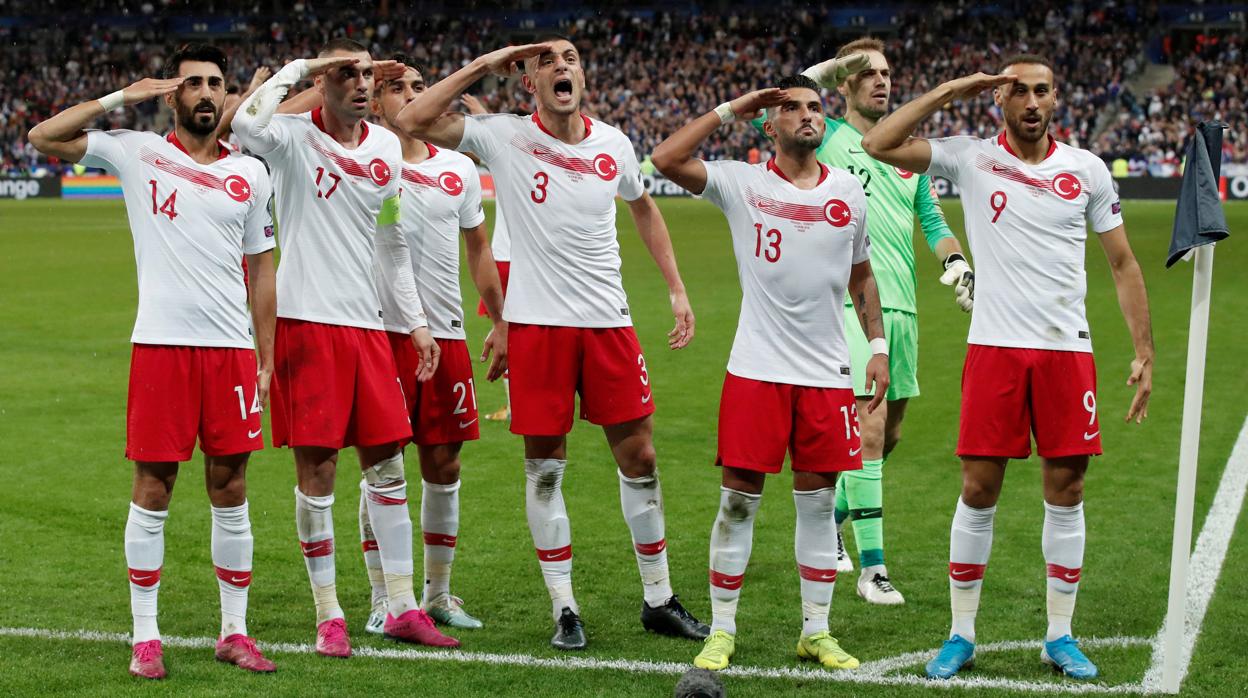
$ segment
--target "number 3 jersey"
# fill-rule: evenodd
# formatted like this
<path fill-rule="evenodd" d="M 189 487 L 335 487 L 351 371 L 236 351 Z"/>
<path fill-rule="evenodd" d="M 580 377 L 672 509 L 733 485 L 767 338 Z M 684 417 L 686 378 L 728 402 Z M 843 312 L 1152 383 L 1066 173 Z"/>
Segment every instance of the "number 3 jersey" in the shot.
<path fill-rule="evenodd" d="M 1117 190 L 1104 163 L 1090 152 L 1051 140 L 1045 160 L 1034 165 L 1023 162 L 1012 152 L 1003 133 L 993 138 L 959 136 L 930 140 L 932 156 L 928 174 L 946 177 L 960 187 L 967 234 L 976 271 L 975 305 L 970 324 L 968 343 L 1004 347 L 1090 352 L 1092 348 L 1084 303 L 1086 293 L 1085 250 L 1088 223 L 1098 235 L 1123 224 Z"/>
<path fill-rule="evenodd" d="M 511 269 L 503 316 L 508 322 L 591 328 L 626 327 L 632 324 L 621 278 L 615 195 L 632 202 L 646 194 L 631 142 L 618 129 L 583 116 L 587 136 L 578 144 L 569 146 L 549 133 L 536 114 L 525 117 L 505 113 L 466 117 L 463 138 L 457 149 L 476 153 L 493 175 L 498 199 L 505 206 L 508 230 L 511 234 Z"/>
<path fill-rule="evenodd" d="M 146 131 L 88 131 L 84 165 L 103 168 L 120 178 L 134 245 L 138 282 L 138 309 L 131 342 L 145 344 L 252 349 L 253 343 L 242 265 L 244 255 L 259 254 L 275 247 L 269 206 L 272 190 L 268 173 L 261 161 L 221 148 L 217 161 L 202 165 L 191 158 L 172 132 L 167 137 Z"/>
<path fill-rule="evenodd" d="M 727 371 L 742 378 L 812 387 L 851 388 L 850 358 L 844 331 L 844 300 L 852 265 L 869 260 L 870 245 L 867 233 L 867 200 L 856 176 L 821 165 L 821 179 L 813 189 L 803 190 L 790 183 L 772 161 L 756 165 L 729 160 L 705 162 L 707 181 L 703 196 L 724 211 L 728 218 L 743 296 L 739 320 Z"/>

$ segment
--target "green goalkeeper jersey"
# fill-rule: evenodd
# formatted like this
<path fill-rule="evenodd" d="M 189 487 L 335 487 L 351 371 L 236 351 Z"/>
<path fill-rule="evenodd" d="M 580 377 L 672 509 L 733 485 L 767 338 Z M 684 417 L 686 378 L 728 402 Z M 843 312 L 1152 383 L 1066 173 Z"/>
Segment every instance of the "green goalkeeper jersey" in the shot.
<path fill-rule="evenodd" d="M 861 147 L 862 134 L 844 119 L 825 117 L 826 129 L 823 141 L 816 154 L 820 162 L 849 171 L 861 181 L 868 203 L 868 233 L 871 244 L 871 263 L 883 308 L 916 313 L 916 287 L 915 254 L 913 241 L 914 221 L 917 216 L 928 245 L 934 251 L 938 241 L 954 236 L 946 222 L 930 178 L 887 165 L 871 158 Z M 763 116 L 752 123 L 761 133 Z"/>

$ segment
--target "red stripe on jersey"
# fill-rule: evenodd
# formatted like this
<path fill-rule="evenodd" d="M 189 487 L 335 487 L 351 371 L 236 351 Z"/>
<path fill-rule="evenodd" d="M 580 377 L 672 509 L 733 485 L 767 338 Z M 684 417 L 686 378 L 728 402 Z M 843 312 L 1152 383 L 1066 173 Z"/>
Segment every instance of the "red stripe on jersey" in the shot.
<path fill-rule="evenodd" d="M 820 222 L 825 221 L 824 208 L 820 206 L 787 203 L 759 195 L 752 188 L 746 187 L 747 200 L 750 205 L 765 213 L 795 221 L 812 222 Z"/>
<path fill-rule="evenodd" d="M 709 573 L 710 585 L 729 590 L 736 590 L 740 589 L 743 583 L 744 574 L 738 575 L 728 575 L 720 573 L 713 569 L 709 569 Z"/>
<path fill-rule="evenodd" d="M 140 149 L 140 160 L 164 172 L 189 181 L 196 185 L 214 189 L 224 189 L 224 180 L 210 173 L 204 172 L 191 167 L 181 165 L 161 156 L 146 146 Z"/>
<path fill-rule="evenodd" d="M 1081 577 L 1081 568 L 1069 568 L 1050 563 L 1046 565 L 1047 576 L 1058 579 L 1065 582 L 1074 584 L 1079 582 Z"/>
<path fill-rule="evenodd" d="M 976 157 L 975 167 L 981 171 L 1009 180 L 1021 183 L 1039 189 L 1051 189 L 1052 180 L 1031 177 L 1014 166 L 1005 164 L 981 154 Z"/>
<path fill-rule="evenodd" d="M 766 164 L 767 169 L 775 174 L 787 182 L 792 183 L 791 179 L 775 164 L 775 159 L 773 156 Z M 819 163 L 821 169 L 817 185 L 822 184 L 830 172 L 829 168 L 822 163 Z"/>
<path fill-rule="evenodd" d="M 308 542 L 299 541 L 302 551 L 304 557 L 321 557 L 333 555 L 334 551 L 334 540 L 331 538 L 318 541 Z"/>
<path fill-rule="evenodd" d="M 364 178 L 370 178 L 365 165 L 346 157 L 333 152 L 322 144 L 318 140 L 311 132 L 307 132 L 305 140 L 312 148 L 322 155 L 331 160 L 346 174 L 357 177 Z"/>
<path fill-rule="evenodd" d="M 247 587 L 251 584 L 252 574 L 251 570 L 230 570 L 217 566 L 215 568 L 218 579 L 233 586 L 240 587 Z"/>
<path fill-rule="evenodd" d="M 550 562 L 570 560 L 572 557 L 572 547 L 569 545 L 564 547 L 552 549 L 536 549 L 538 559 L 542 562 Z"/>
<path fill-rule="evenodd" d="M 810 581 L 821 582 L 835 582 L 837 577 L 837 569 L 833 568 L 829 569 L 823 569 L 806 566 L 799 563 L 798 566 L 799 576 L 803 579 Z"/>
<path fill-rule="evenodd" d="M 986 564 L 980 565 L 965 563 L 961 563 L 949 562 L 949 574 L 950 578 L 956 581 L 965 582 L 982 580 L 986 569 Z"/>
<path fill-rule="evenodd" d="M 512 145 L 540 161 L 550 165 L 581 174 L 588 175 L 595 174 L 594 161 L 590 159 L 567 156 L 557 152 L 546 146 L 527 140 L 520 136 L 516 136 L 511 142 Z"/>
<path fill-rule="evenodd" d="M 180 150 L 190 156 L 189 152 L 180 141 L 175 130 L 167 135 L 166 140 Z M 230 149 L 218 139 L 217 143 L 219 148 L 217 159 L 219 160 L 229 156 Z"/>
<path fill-rule="evenodd" d="M 377 493 L 369 489 L 367 492 L 368 499 L 374 503 L 386 506 L 406 505 L 408 501 L 406 497 L 391 497 Z"/>
<path fill-rule="evenodd" d="M 1003 130 L 999 135 L 997 141 L 1005 150 L 1015 157 L 1019 157 L 1009 144 L 1006 134 Z M 1051 135 L 1047 135 L 1048 139 L 1048 148 L 1044 158 L 1045 160 L 1054 153 L 1057 147 L 1057 142 Z"/>
<path fill-rule="evenodd" d="M 439 186 L 436 179 L 416 170 L 411 169 L 404 167 L 401 175 L 402 179 L 416 185 L 435 188 Z"/>
<path fill-rule="evenodd" d="M 452 548 L 456 547 L 457 537 L 452 535 L 430 532 L 423 532 L 423 538 L 425 545 L 439 546 Z M 570 547 L 569 549 L 569 557 L 570 555 Z"/>
<path fill-rule="evenodd" d="M 161 574 L 161 569 L 149 570 L 138 570 L 133 568 L 129 568 L 129 581 L 132 583 L 142 587 L 151 587 L 155 585 L 159 582 Z"/>
<path fill-rule="evenodd" d="M 662 539 L 656 542 L 645 544 L 635 544 L 636 553 L 644 555 L 656 555 L 662 552 L 666 549 L 666 539 Z"/>
<path fill-rule="evenodd" d="M 366 553 L 379 550 L 379 545 L 375 539 L 366 539 L 361 542 L 362 551 Z"/>
<path fill-rule="evenodd" d="M 531 118 L 540 130 L 553 138 L 557 138 L 542 122 L 537 112 L 534 112 Z M 592 131 L 592 128 L 590 119 L 582 113 L 581 115 L 585 129 L 585 137 L 588 138 Z"/>

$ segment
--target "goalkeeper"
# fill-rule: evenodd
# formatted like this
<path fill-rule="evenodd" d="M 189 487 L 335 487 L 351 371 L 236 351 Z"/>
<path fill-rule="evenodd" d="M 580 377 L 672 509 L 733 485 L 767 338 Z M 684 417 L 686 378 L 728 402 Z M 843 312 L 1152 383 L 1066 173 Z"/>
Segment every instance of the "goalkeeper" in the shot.
<path fill-rule="evenodd" d="M 857 593 L 870 603 L 889 605 L 904 604 L 904 598 L 891 582 L 884 558 L 882 477 L 884 463 L 899 441 L 908 398 L 917 396 L 918 331 L 915 298 L 916 281 L 913 230 L 916 214 L 927 242 L 944 266 L 941 282 L 954 287 L 956 303 L 966 312 L 972 311 L 975 277 L 955 236 L 948 227 L 929 178 L 878 162 L 865 154 L 860 140 L 888 111 L 892 80 L 882 41 L 863 37 L 842 47 L 835 58 L 809 68 L 804 73 L 825 88 L 837 90 L 847 102 L 844 118 L 825 117 L 827 129 L 817 156 L 821 162 L 849 171 L 860 179 L 868 200 L 868 232 L 872 246 L 871 260 L 882 305 L 892 379 L 886 395 L 887 407 L 868 414 L 865 407 L 872 394 L 866 389 L 865 368 L 872 353 L 857 321 L 851 299 L 846 298 L 846 334 L 850 345 L 854 387 L 858 391 L 857 414 L 861 430 L 863 470 L 844 473 L 837 489 L 836 522 L 852 519 L 861 568 Z M 853 568 L 841 546 L 837 566 L 844 572 Z M 761 119 L 754 122 L 761 132 Z"/>

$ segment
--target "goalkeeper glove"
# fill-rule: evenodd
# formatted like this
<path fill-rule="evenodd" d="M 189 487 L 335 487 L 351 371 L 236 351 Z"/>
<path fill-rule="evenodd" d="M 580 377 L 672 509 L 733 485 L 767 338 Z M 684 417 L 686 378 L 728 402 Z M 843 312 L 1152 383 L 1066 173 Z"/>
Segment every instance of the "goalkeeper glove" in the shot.
<path fill-rule="evenodd" d="M 849 76 L 870 68 L 870 59 L 865 53 L 856 53 L 840 58 L 833 58 L 810 67 L 801 74 L 810 78 L 825 89 L 834 89 L 842 84 Z"/>
<path fill-rule="evenodd" d="M 958 253 L 953 253 L 946 257 L 943 264 L 945 270 L 939 279 L 942 284 L 954 287 L 955 299 L 960 308 L 965 312 L 971 312 L 974 304 L 974 297 L 975 275 L 964 256 Z"/>

